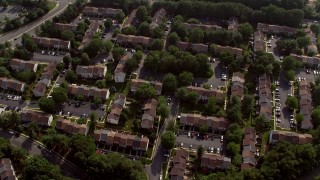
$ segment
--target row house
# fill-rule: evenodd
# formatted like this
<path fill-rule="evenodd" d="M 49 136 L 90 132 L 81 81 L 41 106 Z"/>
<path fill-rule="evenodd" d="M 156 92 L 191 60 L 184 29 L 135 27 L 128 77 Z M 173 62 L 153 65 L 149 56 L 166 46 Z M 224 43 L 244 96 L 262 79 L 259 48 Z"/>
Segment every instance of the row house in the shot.
<path fill-rule="evenodd" d="M 58 62 L 54 62 L 52 63 L 51 63 L 45 67 L 43 72 L 41 76 L 39 81 L 35 84 L 35 86 L 33 90 L 33 93 L 35 97 L 40 97 L 44 96 L 47 88 L 47 86 L 49 86 L 54 75 L 54 70 L 56 69 L 57 63 Z"/>
<path fill-rule="evenodd" d="M 125 105 L 126 97 L 124 94 L 116 94 L 113 102 L 112 103 L 111 107 L 111 111 L 108 115 L 107 118 L 107 122 L 113 124 L 119 124 L 120 116 L 123 109 Z"/>
<path fill-rule="evenodd" d="M 33 37 L 33 39 L 34 43 L 40 46 L 47 48 L 53 48 L 57 49 L 70 50 L 71 46 L 71 45 L 70 41 L 67 41 L 59 39 L 54 38 L 40 37 Z"/>
<path fill-rule="evenodd" d="M 78 25 L 76 24 L 69 24 L 59 23 L 55 23 L 55 28 L 56 28 L 60 31 L 62 32 L 67 30 L 69 31 L 73 31 L 73 32 L 77 30 Z"/>
<path fill-rule="evenodd" d="M 27 61 L 19 59 L 12 59 L 10 62 L 10 66 L 12 70 L 17 71 L 27 71 L 36 72 L 38 67 L 38 62 L 34 61 Z"/>
<path fill-rule="evenodd" d="M 128 59 L 125 57 L 126 58 L 122 58 L 118 63 L 114 72 L 114 79 L 116 83 L 121 83 L 125 82 L 126 75 L 125 68 L 125 64 Z"/>
<path fill-rule="evenodd" d="M 95 142 L 103 144 L 111 147 L 113 146 L 117 146 L 123 148 L 129 148 L 138 151 L 143 151 L 143 152 L 147 151 L 149 143 L 149 138 L 145 137 L 141 137 L 134 135 L 127 134 L 106 130 L 99 129 L 101 130 L 96 130 L 94 133 L 94 138 Z"/>
<path fill-rule="evenodd" d="M 132 93 L 136 92 L 139 87 L 144 84 L 150 84 L 155 88 L 157 95 L 161 95 L 162 89 L 162 83 L 154 81 L 148 81 L 141 79 L 132 79 L 131 84 L 131 92 L 134 92 Z"/>
<path fill-rule="evenodd" d="M 132 23 L 133 23 L 136 16 L 137 9 L 134 9 L 130 14 L 128 17 L 129 18 L 126 18 L 124 23 L 123 24 L 123 28 L 125 28 L 130 27 Z"/>
<path fill-rule="evenodd" d="M 244 78 L 244 74 L 240 73 L 241 72 L 238 72 L 234 73 L 232 77 L 231 88 L 231 96 L 236 96 L 240 98 L 241 99 L 243 98 L 244 92 L 244 84 L 245 80 Z"/>
<path fill-rule="evenodd" d="M 16 176 L 14 168 L 13 168 L 11 160 L 7 158 L 3 158 L 2 160 L 1 158 L 0 165 L 0 180 L 18 180 L 18 178 Z"/>
<path fill-rule="evenodd" d="M 98 32 L 99 28 L 99 24 L 98 21 L 90 21 L 90 25 L 88 29 L 86 31 L 82 41 L 79 47 L 77 48 L 80 50 L 81 50 L 90 43 L 94 36 L 96 32 Z"/>
<path fill-rule="evenodd" d="M 200 24 L 184 23 L 185 26 L 187 30 L 191 30 L 197 28 L 201 29 L 205 31 L 214 31 L 219 29 L 223 29 L 221 28 L 223 27 L 215 25 L 201 24 Z"/>
<path fill-rule="evenodd" d="M 312 98 L 311 91 L 309 83 L 305 80 L 299 82 L 299 100 L 300 112 L 303 116 L 303 120 L 301 123 L 301 129 L 312 129 L 313 127 L 311 115 L 313 110 L 312 103 Z"/>
<path fill-rule="evenodd" d="M 209 50 L 209 46 L 205 44 L 198 43 L 194 43 L 178 41 L 177 40 L 176 45 L 179 49 L 184 51 L 191 50 L 198 53 L 207 53 Z"/>
<path fill-rule="evenodd" d="M 310 64 L 308 65 L 320 67 L 320 58 L 318 57 L 312 57 L 300 55 L 294 54 L 289 55 L 293 57 L 296 59 L 301 62 L 305 64 Z"/>
<path fill-rule="evenodd" d="M 254 45 L 253 47 L 255 52 L 260 51 L 264 52 L 266 49 L 266 44 L 265 40 L 266 38 L 263 32 L 259 31 L 255 31 L 257 32 L 254 32 Z"/>
<path fill-rule="evenodd" d="M 270 133 L 269 138 L 269 143 L 271 144 L 275 144 L 280 141 L 283 142 L 287 142 L 295 144 L 308 144 L 313 142 L 313 138 L 311 134 L 299 134 L 295 132 L 285 131 L 272 130 Z"/>
<path fill-rule="evenodd" d="M 210 154 L 206 153 L 202 155 L 201 162 L 201 168 L 211 170 L 211 171 L 218 170 L 224 170 L 228 169 L 231 165 L 231 158 L 229 158 L 216 154 Z"/>
<path fill-rule="evenodd" d="M 79 124 L 75 122 L 70 121 L 62 118 L 61 118 L 57 120 L 55 128 L 57 128 L 56 129 L 68 134 L 78 134 L 87 135 L 89 129 L 87 125 L 85 124 Z"/>
<path fill-rule="evenodd" d="M 118 14 L 124 12 L 120 9 L 106 8 L 98 7 L 100 8 L 87 6 L 85 8 L 84 6 L 83 12 L 82 10 L 83 15 L 90 16 L 107 17 L 114 17 Z"/>
<path fill-rule="evenodd" d="M 185 126 L 185 125 L 198 127 L 205 126 L 212 129 L 213 131 L 218 130 L 220 130 L 225 131 L 228 127 L 230 123 L 228 120 L 222 117 L 206 116 L 208 117 L 203 116 L 199 114 L 186 114 L 182 113 L 180 116 L 180 125 Z"/>
<path fill-rule="evenodd" d="M 110 94 L 109 89 L 100 89 L 96 87 L 90 87 L 82 85 L 79 86 L 75 84 L 69 84 L 67 88 L 68 95 L 69 94 L 75 96 L 84 96 L 85 98 L 89 98 L 98 97 L 102 99 L 102 100 L 106 100 L 108 99 Z"/>
<path fill-rule="evenodd" d="M 206 89 L 202 87 L 188 86 L 187 89 L 189 91 L 197 92 L 199 95 L 201 100 L 206 101 L 212 96 L 214 96 L 215 97 L 217 101 L 221 102 L 224 101 L 225 95 L 224 91 L 216 89 Z"/>
<path fill-rule="evenodd" d="M 143 108 L 144 112 L 143 117 L 142 115 L 141 128 L 142 128 L 146 129 L 151 130 L 153 129 L 154 121 L 154 120 L 156 117 L 156 113 L 158 102 L 157 100 L 153 99 L 151 99 L 145 104 Z"/>
<path fill-rule="evenodd" d="M 107 71 L 107 67 L 105 66 L 97 65 L 93 65 L 91 66 L 77 66 L 76 69 L 76 74 L 81 77 L 83 78 L 94 79 L 102 79 L 104 78 Z"/>
<path fill-rule="evenodd" d="M 293 28 L 285 26 L 274 25 L 262 23 L 258 23 L 257 27 L 257 31 L 258 30 L 264 33 L 279 34 L 279 33 L 282 34 L 287 34 L 292 35 L 296 34 L 298 30 L 297 28 Z"/>
<path fill-rule="evenodd" d="M 249 127 L 244 129 L 244 135 L 242 147 L 242 156 L 243 162 L 241 165 L 241 170 L 254 168 L 256 165 L 257 161 L 255 157 L 256 149 L 255 145 L 256 143 L 256 133 L 255 128 Z"/>
<path fill-rule="evenodd" d="M 51 124 L 53 120 L 53 116 L 51 114 L 47 114 L 33 111 L 27 110 L 25 110 L 20 113 L 20 117 L 21 121 L 26 123 L 33 122 L 34 122 L 42 126 L 51 126 Z"/>
<path fill-rule="evenodd" d="M 227 46 L 223 46 L 217 45 L 215 43 L 214 48 L 214 53 L 217 55 L 225 51 L 225 52 L 229 52 L 231 54 L 235 57 L 242 56 L 243 54 L 243 49 L 234 47 Z"/>
<path fill-rule="evenodd" d="M 153 29 L 159 26 L 161 23 L 166 14 L 166 13 L 165 9 L 161 8 L 163 9 L 158 10 L 155 14 L 152 19 L 152 23 L 150 25 L 151 29 Z"/>
<path fill-rule="evenodd" d="M 25 90 L 25 85 L 26 87 L 25 83 L 18 81 L 14 79 L 9 79 L 2 77 L 0 77 L 0 87 L 3 89 L 8 90 L 12 90 L 18 92 L 24 92 Z"/>
<path fill-rule="evenodd" d="M 147 46 L 151 45 L 154 40 L 155 39 L 153 39 L 149 37 L 141 36 L 129 35 L 119 34 L 117 37 L 117 42 L 120 44 L 126 45 L 124 44 L 139 45 Z"/>
<path fill-rule="evenodd" d="M 259 93 L 259 108 L 260 106 L 259 113 L 260 115 L 264 115 L 267 121 L 269 122 L 271 119 L 272 118 L 273 106 L 271 102 L 273 97 L 272 95 L 271 88 L 271 81 L 269 76 L 265 74 L 259 76 L 259 85 L 258 89 Z"/>
<path fill-rule="evenodd" d="M 175 154 L 175 155 L 172 159 L 172 165 L 170 173 L 170 180 L 183 180 L 188 178 L 185 175 L 186 170 L 188 161 L 189 160 L 189 156 L 187 151 L 182 149 L 178 149 Z"/>

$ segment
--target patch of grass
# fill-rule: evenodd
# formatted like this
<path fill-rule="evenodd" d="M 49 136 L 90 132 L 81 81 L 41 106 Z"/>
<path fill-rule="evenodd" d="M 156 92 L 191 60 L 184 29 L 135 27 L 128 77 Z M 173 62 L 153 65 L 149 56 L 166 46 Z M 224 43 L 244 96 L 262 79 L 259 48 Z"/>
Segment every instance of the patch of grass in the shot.
<path fill-rule="evenodd" d="M 128 119 L 125 123 L 125 125 L 123 129 L 126 131 L 127 131 L 131 132 L 132 130 L 133 119 Z"/>
<path fill-rule="evenodd" d="M 162 175 L 163 179 L 165 179 L 167 174 L 167 170 L 168 162 L 164 162 L 163 164 L 162 162 Z"/>
<path fill-rule="evenodd" d="M 87 119 L 85 118 L 80 118 L 76 121 L 78 125 L 79 124 L 86 124 L 87 123 Z"/>
<path fill-rule="evenodd" d="M 202 110 L 203 112 L 204 106 L 204 105 L 199 103 L 196 105 L 191 104 L 186 102 L 181 102 L 180 104 L 179 111 L 182 113 L 197 113 L 201 114 Z"/>
<path fill-rule="evenodd" d="M 266 133 L 263 133 L 262 137 L 261 152 L 263 154 L 267 153 L 266 152 L 265 153 L 267 145 L 269 138 L 269 132 L 264 132 Z"/>
<path fill-rule="evenodd" d="M 53 1 L 48 1 L 47 4 L 48 2 L 49 11 L 56 7 L 56 5 L 57 3 Z"/>

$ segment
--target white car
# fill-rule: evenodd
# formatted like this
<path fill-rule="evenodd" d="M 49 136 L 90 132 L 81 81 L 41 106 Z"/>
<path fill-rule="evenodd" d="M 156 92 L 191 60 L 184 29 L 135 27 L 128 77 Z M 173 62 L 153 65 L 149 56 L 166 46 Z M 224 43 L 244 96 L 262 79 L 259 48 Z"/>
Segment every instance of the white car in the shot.
<path fill-rule="evenodd" d="M 217 148 L 217 154 L 220 154 L 220 148 Z"/>

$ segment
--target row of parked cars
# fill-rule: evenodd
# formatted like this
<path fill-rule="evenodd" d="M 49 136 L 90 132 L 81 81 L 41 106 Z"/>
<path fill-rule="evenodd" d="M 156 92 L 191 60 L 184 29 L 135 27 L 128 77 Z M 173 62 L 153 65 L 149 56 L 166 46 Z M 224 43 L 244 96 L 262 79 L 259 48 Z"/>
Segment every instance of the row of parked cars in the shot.
<path fill-rule="evenodd" d="M 6 99 L 8 100 L 19 101 L 23 98 L 21 96 L 7 95 Z"/>

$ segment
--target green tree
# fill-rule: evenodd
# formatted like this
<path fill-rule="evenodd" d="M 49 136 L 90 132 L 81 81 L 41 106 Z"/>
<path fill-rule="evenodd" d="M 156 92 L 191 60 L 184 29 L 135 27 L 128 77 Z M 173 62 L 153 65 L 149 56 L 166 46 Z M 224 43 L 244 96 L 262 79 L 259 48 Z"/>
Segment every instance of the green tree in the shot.
<path fill-rule="evenodd" d="M 89 57 L 93 57 L 98 56 L 96 55 L 100 52 L 98 51 L 101 51 L 103 46 L 101 45 L 103 44 L 101 39 L 99 38 L 94 38 L 88 45 L 84 47 L 84 52 L 88 54 Z"/>
<path fill-rule="evenodd" d="M 38 104 L 40 109 L 45 112 L 49 113 L 53 113 L 55 109 L 55 103 L 53 99 L 52 98 L 42 97 L 39 100 L 39 104 Z"/>
<path fill-rule="evenodd" d="M 125 63 L 125 70 L 126 68 L 127 72 L 131 72 L 135 70 L 133 69 L 136 69 L 138 66 L 139 65 L 136 59 L 132 58 L 128 59 Z"/>
<path fill-rule="evenodd" d="M 234 58 L 232 54 L 230 52 L 226 51 L 222 51 L 220 54 L 220 60 L 224 66 L 228 67 L 234 63 Z"/>
<path fill-rule="evenodd" d="M 22 37 L 22 43 L 27 50 L 31 52 L 35 52 L 37 50 L 37 46 L 34 42 L 31 36 L 27 34 L 23 34 Z"/>
<path fill-rule="evenodd" d="M 311 115 L 312 121 L 315 128 L 317 128 L 320 124 L 320 109 L 318 108 L 316 109 L 314 109 Z"/>
<path fill-rule="evenodd" d="M 282 67 L 285 71 L 292 70 L 296 70 L 298 68 L 302 67 L 302 63 L 294 58 L 295 57 L 289 56 L 288 56 L 284 58 L 281 65 L 282 65 Z"/>
<path fill-rule="evenodd" d="M 114 47 L 112 51 L 112 55 L 115 60 L 118 61 L 125 55 L 125 49 L 121 47 Z"/>
<path fill-rule="evenodd" d="M 168 123 L 166 130 L 169 131 L 173 132 L 174 133 L 178 132 L 179 131 L 179 127 L 175 124 L 175 121 L 171 120 L 169 120 Z"/>
<path fill-rule="evenodd" d="M 0 77 L 8 77 L 10 74 L 9 70 L 5 67 L 0 67 Z"/>
<path fill-rule="evenodd" d="M 298 107 L 298 99 L 295 97 L 287 97 L 286 102 L 285 102 L 287 106 L 291 108 L 292 109 L 297 109 Z"/>
<path fill-rule="evenodd" d="M 234 143 L 235 142 L 231 142 L 227 144 L 227 150 L 229 154 L 233 157 L 237 154 L 239 154 L 240 150 L 240 144 Z"/>
<path fill-rule="evenodd" d="M 161 144 L 163 148 L 169 150 L 173 148 L 174 148 L 176 141 L 176 137 L 174 133 L 170 131 L 169 131 L 165 132 L 165 133 L 161 135 Z"/>
<path fill-rule="evenodd" d="M 239 98 L 240 97 L 234 96 L 233 97 L 232 95 L 231 100 L 229 104 L 229 107 L 227 109 L 227 115 L 228 119 L 233 121 L 234 122 L 238 123 L 242 123 L 242 117 L 241 106 L 241 102 Z"/>
<path fill-rule="evenodd" d="M 93 101 L 96 106 L 98 106 L 102 104 L 102 100 L 101 97 L 94 97 Z"/>
<path fill-rule="evenodd" d="M 70 41 L 74 40 L 75 36 L 75 35 L 72 31 L 68 30 L 63 30 L 65 31 L 62 31 L 61 35 L 62 39 L 67 40 L 65 41 Z"/>
<path fill-rule="evenodd" d="M 106 30 L 108 30 L 112 27 L 113 23 L 113 20 L 111 18 L 107 18 L 105 22 L 104 21 L 104 26 Z"/>
<path fill-rule="evenodd" d="M 19 71 L 16 75 L 17 79 L 21 81 L 29 84 L 33 80 L 35 75 L 32 71 L 28 70 L 20 72 Z"/>
<path fill-rule="evenodd" d="M 77 81 L 77 76 L 73 70 L 69 70 L 66 72 L 65 79 L 66 81 L 70 83 L 73 83 Z"/>
<path fill-rule="evenodd" d="M 136 92 L 135 91 L 135 96 L 140 100 L 142 101 L 148 99 L 155 97 L 157 93 L 156 92 L 155 88 L 149 84 L 144 84 L 140 86 L 139 86 Z"/>
<path fill-rule="evenodd" d="M 146 22 L 142 22 L 144 23 L 141 23 L 138 29 L 138 31 L 139 35 L 144 36 L 150 36 L 151 33 L 150 24 Z"/>
<path fill-rule="evenodd" d="M 230 125 L 228 130 L 226 134 L 227 138 L 230 144 L 230 142 L 233 142 L 237 144 L 240 144 L 242 140 L 242 137 L 243 133 L 242 129 L 238 124 L 234 123 Z"/>
<path fill-rule="evenodd" d="M 198 102 L 200 98 L 200 95 L 196 92 L 191 92 L 187 93 L 186 101 L 187 99 L 187 101 L 195 106 Z"/>
<path fill-rule="evenodd" d="M 194 43 L 201 43 L 203 42 L 204 34 L 203 30 L 202 30 L 198 28 L 195 28 L 191 30 L 190 35 L 190 41 Z"/>
<path fill-rule="evenodd" d="M 155 50 L 153 51 L 159 50 L 159 51 L 163 49 L 163 44 L 164 44 L 163 40 L 159 39 L 155 39 L 151 45 L 151 50 Z"/>
<path fill-rule="evenodd" d="M 145 21 L 147 19 L 148 13 L 148 12 L 145 6 L 141 6 L 137 9 L 136 14 L 136 18 L 141 22 Z"/>
<path fill-rule="evenodd" d="M 1 6 L 5 9 L 7 9 L 7 8 L 9 5 L 7 1 L 6 0 L 2 0 L 1 2 Z"/>
<path fill-rule="evenodd" d="M 90 116 L 89 130 L 88 133 L 89 134 L 93 135 L 94 131 L 96 127 L 97 122 L 97 118 L 98 118 L 96 113 L 91 113 Z"/>
<path fill-rule="evenodd" d="M 311 41 L 310 43 L 310 38 L 308 37 L 298 37 L 297 40 L 298 46 L 300 49 L 305 48 L 309 45 L 310 45 Z"/>
<path fill-rule="evenodd" d="M 81 65 L 86 65 L 86 66 L 90 64 L 90 59 L 87 53 L 82 53 L 81 56 L 81 63 L 80 61 Z"/>
<path fill-rule="evenodd" d="M 288 81 L 294 81 L 295 79 L 295 71 L 294 70 L 290 70 L 286 72 L 285 76 Z"/>
<path fill-rule="evenodd" d="M 255 107 L 255 101 L 253 96 L 248 94 L 247 94 L 245 95 L 244 96 L 244 97 L 242 101 L 242 107 L 241 107 L 243 115 L 247 118 L 249 118 L 252 112 L 254 111 Z"/>
<path fill-rule="evenodd" d="M 168 37 L 168 41 L 171 45 L 175 45 L 177 41 L 180 41 L 180 38 L 176 32 L 172 32 L 174 33 L 170 33 Z"/>
<path fill-rule="evenodd" d="M 206 125 L 202 125 L 201 127 L 200 125 L 199 131 L 202 133 L 207 133 L 209 129 L 210 128 Z"/>
<path fill-rule="evenodd" d="M 315 105 L 315 106 L 319 106 L 320 104 L 320 86 L 315 86 L 315 87 L 312 94 L 312 98 L 313 102 Z"/>
<path fill-rule="evenodd" d="M 71 56 L 70 55 L 66 55 L 65 57 L 64 55 L 63 62 L 64 63 L 67 68 L 72 60 Z"/>
<path fill-rule="evenodd" d="M 53 101 L 54 99 L 55 104 L 60 105 L 67 101 L 68 101 L 68 97 L 66 89 L 65 89 L 61 87 L 56 87 L 58 88 L 55 88 L 51 94 Z"/>
<path fill-rule="evenodd" d="M 169 114 L 169 108 L 167 104 L 163 103 L 162 103 L 158 105 L 157 110 L 157 114 L 161 116 L 163 118 L 168 118 Z"/>
<path fill-rule="evenodd" d="M 205 111 L 207 115 L 212 115 L 210 116 L 214 115 L 214 112 L 215 114 L 217 108 L 216 105 L 216 98 L 213 96 L 211 96 L 208 101 L 205 107 Z"/>
<path fill-rule="evenodd" d="M 64 179 L 63 175 L 61 174 L 60 169 L 57 165 L 51 165 L 48 161 L 43 158 L 42 158 L 39 156 L 31 156 L 31 157 L 25 160 L 23 167 L 23 174 L 25 179 Z"/>
<path fill-rule="evenodd" d="M 202 156 L 204 153 L 204 148 L 201 144 L 200 146 L 198 146 L 197 153 L 197 157 L 200 161 L 202 157 Z"/>
<path fill-rule="evenodd" d="M 125 15 L 123 12 L 120 12 L 116 14 L 116 20 L 120 23 L 122 23 L 126 16 Z"/>
<path fill-rule="evenodd" d="M 241 34 L 243 38 L 243 39 L 248 40 L 249 40 L 249 39 L 253 34 L 253 27 L 250 25 L 252 24 L 250 24 L 246 22 L 247 23 L 239 24 L 238 29 L 238 30 Z"/>
<path fill-rule="evenodd" d="M 186 71 L 181 72 L 179 75 L 179 79 L 178 77 L 179 81 L 179 85 L 182 86 L 187 86 L 191 84 L 193 82 L 194 78 L 193 73 Z"/>
<path fill-rule="evenodd" d="M 298 124 L 300 124 L 303 120 L 303 115 L 301 113 L 297 113 L 295 118 Z"/>
<path fill-rule="evenodd" d="M 255 127 L 258 132 L 264 132 L 266 130 L 267 124 L 266 126 L 267 121 L 265 116 L 263 115 L 261 115 L 255 118 L 255 125 L 256 125 Z"/>
<path fill-rule="evenodd" d="M 112 49 L 113 45 L 113 43 L 109 40 L 105 41 L 104 40 L 102 44 L 103 48 L 102 50 L 107 53 L 109 54 Z"/>
<path fill-rule="evenodd" d="M 176 91 L 178 84 L 178 82 L 176 76 L 170 73 L 169 73 L 165 75 L 163 79 L 163 92 L 168 93 L 174 93 Z"/>

